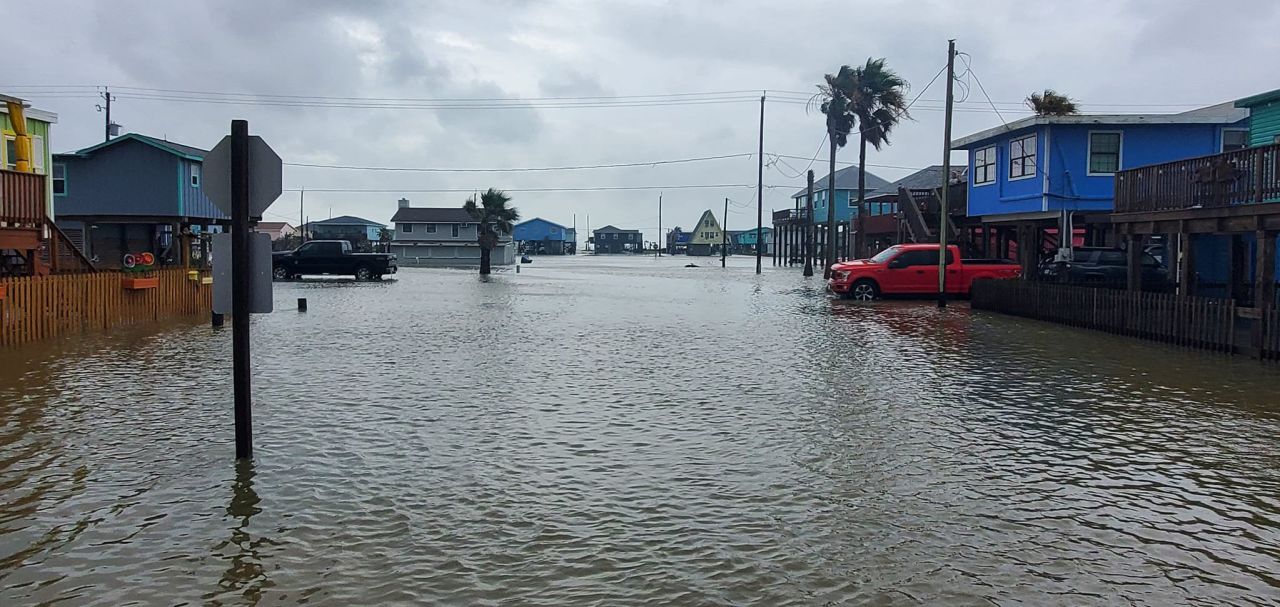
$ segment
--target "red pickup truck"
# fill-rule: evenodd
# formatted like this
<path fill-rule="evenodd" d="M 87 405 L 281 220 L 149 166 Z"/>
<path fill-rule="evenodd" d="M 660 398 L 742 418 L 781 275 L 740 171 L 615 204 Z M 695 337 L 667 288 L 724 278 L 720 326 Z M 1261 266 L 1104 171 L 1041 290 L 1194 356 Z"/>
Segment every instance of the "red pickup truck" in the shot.
<path fill-rule="evenodd" d="M 851 261 L 832 265 L 828 288 L 841 297 L 863 300 L 872 300 L 884 295 L 936 295 L 938 291 L 939 244 L 903 244 L 890 247 L 869 259 Z M 966 297 L 974 280 L 1008 278 L 1018 278 L 1021 273 L 1020 267 L 1012 261 L 996 259 L 961 259 L 958 246 L 948 245 L 946 293 Z"/>

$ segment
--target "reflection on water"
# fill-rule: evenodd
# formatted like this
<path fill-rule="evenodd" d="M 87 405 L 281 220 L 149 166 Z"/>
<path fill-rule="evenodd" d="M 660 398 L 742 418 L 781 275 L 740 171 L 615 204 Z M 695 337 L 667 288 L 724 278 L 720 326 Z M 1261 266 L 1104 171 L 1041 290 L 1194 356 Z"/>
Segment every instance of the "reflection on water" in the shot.
<path fill-rule="evenodd" d="M 182 323 L 0 353 L 0 604 L 508 604 L 532 605 L 1097 604 L 1274 604 L 1280 593 L 1280 370 L 1250 361 L 1193 353 L 1030 321 L 908 302 L 865 304 L 832 301 L 796 271 L 753 274 L 754 259 L 731 260 L 730 268 L 684 268 L 684 258 L 552 258 L 483 280 L 466 271 L 409 269 L 384 285 L 330 281 L 278 285 L 278 304 L 307 296 L 309 314 L 283 312 L 254 318 L 256 462 L 232 464 L 229 333 Z"/>

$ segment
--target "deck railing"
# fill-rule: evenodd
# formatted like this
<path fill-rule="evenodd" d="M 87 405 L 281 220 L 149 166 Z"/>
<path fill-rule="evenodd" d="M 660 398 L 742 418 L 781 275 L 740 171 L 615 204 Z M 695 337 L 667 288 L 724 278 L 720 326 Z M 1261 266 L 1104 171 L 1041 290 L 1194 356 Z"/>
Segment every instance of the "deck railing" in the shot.
<path fill-rule="evenodd" d="M 42 175 L 31 173 L 23 173 L 0 169 L 0 227 L 40 227 L 45 222 L 45 188 L 46 178 Z"/>
<path fill-rule="evenodd" d="M 1115 213 L 1127 213 L 1163 211 L 1217 207 L 1280 201 L 1280 143 L 1120 171 L 1115 175 Z"/>
<path fill-rule="evenodd" d="M 788 210 L 773 211 L 772 216 L 773 223 L 778 223 L 794 221 L 807 221 L 808 217 L 808 213 L 807 209 L 786 209 Z"/>

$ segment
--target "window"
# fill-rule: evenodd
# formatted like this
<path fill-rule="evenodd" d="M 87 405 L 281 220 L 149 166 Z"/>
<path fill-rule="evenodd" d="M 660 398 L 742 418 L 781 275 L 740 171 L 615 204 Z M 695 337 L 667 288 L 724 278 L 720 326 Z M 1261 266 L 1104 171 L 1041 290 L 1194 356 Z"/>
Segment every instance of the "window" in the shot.
<path fill-rule="evenodd" d="M 894 259 L 895 265 L 900 268 L 906 267 L 923 266 L 936 266 L 939 260 L 939 256 L 936 250 L 917 250 L 904 252 Z M 947 264 L 953 263 L 954 261 L 952 252 L 948 249 L 947 254 Z"/>
<path fill-rule="evenodd" d="M 618 234 L 617 233 L 613 233 L 612 235 L 612 239 L 615 240 L 619 239 L 618 238 Z"/>
<path fill-rule="evenodd" d="M 470 223 L 465 223 L 465 222 L 461 224 L 461 228 L 465 229 L 470 227 Z"/>
<path fill-rule="evenodd" d="M 1244 129 L 1224 129 L 1222 135 L 1222 152 L 1229 152 L 1244 149 L 1248 147 L 1249 131 Z"/>
<path fill-rule="evenodd" d="M 457 238 L 459 235 L 460 228 L 459 224 L 451 224 L 451 237 Z"/>
<path fill-rule="evenodd" d="M 426 223 L 424 228 L 425 233 L 434 233 L 438 230 L 436 224 L 432 223 Z"/>
<path fill-rule="evenodd" d="M 1122 137 L 1121 132 L 1089 132 L 1089 156 L 1088 175 L 1103 175 L 1112 174 L 1120 169 L 1120 156 Z"/>
<path fill-rule="evenodd" d="M 1036 172 L 1036 135 L 1033 134 L 1013 140 L 1010 144 L 1010 180 L 1034 176 Z"/>
<path fill-rule="evenodd" d="M 17 161 L 16 142 L 15 138 L 11 136 L 5 136 L 5 147 L 4 168 L 11 170 L 15 170 Z"/>
<path fill-rule="evenodd" d="M 200 187 L 201 169 L 202 165 L 193 163 L 191 166 L 191 187 L 196 188 Z"/>
<path fill-rule="evenodd" d="M 31 136 L 31 144 L 32 166 L 35 172 L 40 174 L 44 174 L 45 168 L 45 142 L 43 137 L 35 136 Z"/>
<path fill-rule="evenodd" d="M 412 233 L 412 224 L 400 224 L 400 231 L 404 233 Z"/>
<path fill-rule="evenodd" d="M 52 167 L 52 180 L 53 192 L 55 196 L 65 196 L 67 192 L 66 175 L 66 166 L 62 163 L 55 163 Z"/>
<path fill-rule="evenodd" d="M 977 150 L 974 154 L 974 176 L 973 181 L 974 185 L 982 185 L 991 183 L 995 181 L 996 148 L 993 146 Z"/>

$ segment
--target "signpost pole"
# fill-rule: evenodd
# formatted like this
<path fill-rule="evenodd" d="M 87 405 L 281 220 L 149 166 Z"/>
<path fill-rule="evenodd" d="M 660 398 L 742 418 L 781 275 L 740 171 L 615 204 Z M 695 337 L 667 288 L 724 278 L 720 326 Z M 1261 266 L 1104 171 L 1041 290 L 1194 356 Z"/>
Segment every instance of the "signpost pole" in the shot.
<path fill-rule="evenodd" d="M 251 287 L 250 276 L 249 226 L 250 170 L 248 123 L 244 120 L 233 120 L 231 126 L 231 160 L 232 278 L 233 381 L 234 401 L 235 449 L 237 459 L 251 459 L 253 455 L 251 405 L 250 335 L 249 291 Z"/>

